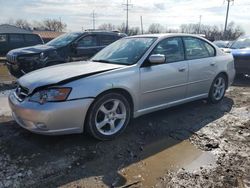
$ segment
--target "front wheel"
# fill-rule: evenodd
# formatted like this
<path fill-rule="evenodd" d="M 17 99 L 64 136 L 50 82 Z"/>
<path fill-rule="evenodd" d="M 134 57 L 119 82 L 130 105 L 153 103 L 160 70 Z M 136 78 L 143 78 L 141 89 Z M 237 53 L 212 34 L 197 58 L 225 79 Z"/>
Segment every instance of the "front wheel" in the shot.
<path fill-rule="evenodd" d="M 227 81 L 226 80 L 226 76 L 222 74 L 219 74 L 214 80 L 211 86 L 209 94 L 208 101 L 214 104 L 215 104 L 221 101 L 223 98 L 225 94 Z"/>
<path fill-rule="evenodd" d="M 97 98 L 96 100 L 91 106 L 88 113 L 86 121 L 86 128 L 89 133 L 94 137 L 100 140 L 109 140 L 114 138 L 121 134 L 125 129 L 130 120 L 131 116 L 131 108 L 129 103 L 127 99 L 122 95 L 118 93 L 107 93 Z"/>

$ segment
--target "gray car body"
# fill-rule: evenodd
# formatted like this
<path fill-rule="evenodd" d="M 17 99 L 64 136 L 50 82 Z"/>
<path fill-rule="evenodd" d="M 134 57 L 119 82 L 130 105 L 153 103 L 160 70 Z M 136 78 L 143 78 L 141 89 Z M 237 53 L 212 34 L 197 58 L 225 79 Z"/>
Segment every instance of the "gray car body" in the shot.
<path fill-rule="evenodd" d="M 121 91 L 127 94 L 132 101 L 133 117 L 136 117 L 158 110 L 199 99 L 207 98 L 212 83 L 216 76 L 221 73 L 225 74 L 228 82 L 228 86 L 232 84 L 235 74 L 234 63 L 232 55 L 223 52 L 213 44 L 205 39 L 197 36 L 185 34 L 159 34 L 155 35 L 151 35 L 133 36 L 136 37 L 156 37 L 157 39 L 136 64 L 128 66 L 94 62 L 80 62 L 64 64 L 38 70 L 30 73 L 22 77 L 18 80 L 18 84 L 28 89 L 30 95 L 40 88 L 55 86 L 71 87 L 73 89 L 65 102 L 50 102 L 43 104 L 28 101 L 29 95 L 25 100 L 21 102 L 16 99 L 14 90 L 9 97 L 9 103 L 12 110 L 14 119 L 23 127 L 33 132 L 50 135 L 61 134 L 80 133 L 84 131 L 84 123 L 89 108 L 96 98 L 103 93 L 112 90 Z M 151 66 L 142 66 L 143 62 L 147 59 L 150 53 L 158 43 L 160 41 L 169 37 L 180 37 L 187 36 L 196 37 L 204 40 L 214 47 L 216 51 L 216 56 L 212 57 L 192 60 L 188 60 Z M 47 125 L 47 129 L 40 129 L 35 125 L 41 122 Z"/>

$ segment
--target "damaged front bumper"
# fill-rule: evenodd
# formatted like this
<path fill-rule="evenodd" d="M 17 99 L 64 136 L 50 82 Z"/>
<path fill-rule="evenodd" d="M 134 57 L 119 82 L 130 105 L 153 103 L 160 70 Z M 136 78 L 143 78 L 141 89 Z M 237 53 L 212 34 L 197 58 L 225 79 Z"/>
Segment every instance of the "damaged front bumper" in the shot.
<path fill-rule="evenodd" d="M 22 102 L 18 101 L 13 92 L 9 96 L 9 105 L 12 110 L 12 114 L 15 121 L 22 127 L 32 132 L 40 134 L 49 135 L 61 135 L 66 134 L 79 133 L 83 132 L 84 123 L 87 112 L 88 109 L 93 100 L 90 98 L 60 102 L 49 102 L 41 105 L 40 103 L 31 102 L 26 99 Z"/>

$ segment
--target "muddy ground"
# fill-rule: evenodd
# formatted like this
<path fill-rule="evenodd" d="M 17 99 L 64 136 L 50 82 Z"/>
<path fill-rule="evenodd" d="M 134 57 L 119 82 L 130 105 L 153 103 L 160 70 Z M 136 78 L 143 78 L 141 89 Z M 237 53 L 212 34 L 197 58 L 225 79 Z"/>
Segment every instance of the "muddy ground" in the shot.
<path fill-rule="evenodd" d="M 100 142 L 86 135 L 50 136 L 42 136 L 31 133 L 19 127 L 10 117 L 6 103 L 6 96 L 9 91 L 2 91 L 10 88 L 14 85 L 2 84 L 0 91 L 0 111 L 4 111 L 0 117 L 0 187 L 123 187 L 242 187 L 250 187 L 250 78 L 236 80 L 234 86 L 230 88 L 222 102 L 216 105 L 207 104 L 206 101 L 198 101 L 146 115 L 132 121 L 123 135 L 112 141 Z"/>

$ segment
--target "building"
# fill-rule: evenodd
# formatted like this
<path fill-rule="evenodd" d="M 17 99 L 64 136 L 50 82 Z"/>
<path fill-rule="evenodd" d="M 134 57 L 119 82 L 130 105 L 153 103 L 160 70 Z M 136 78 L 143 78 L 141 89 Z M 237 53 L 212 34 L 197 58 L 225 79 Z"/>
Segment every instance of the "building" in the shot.
<path fill-rule="evenodd" d="M 45 43 L 46 43 L 55 38 L 65 33 L 63 32 L 47 31 L 33 30 L 33 33 L 40 35 L 41 39 L 42 38 Z"/>
<path fill-rule="evenodd" d="M 20 28 L 17 27 L 12 25 L 6 24 L 1 24 L 0 27 L 0 33 L 23 33 L 21 34 L 26 33 L 32 33 L 32 31 Z"/>

